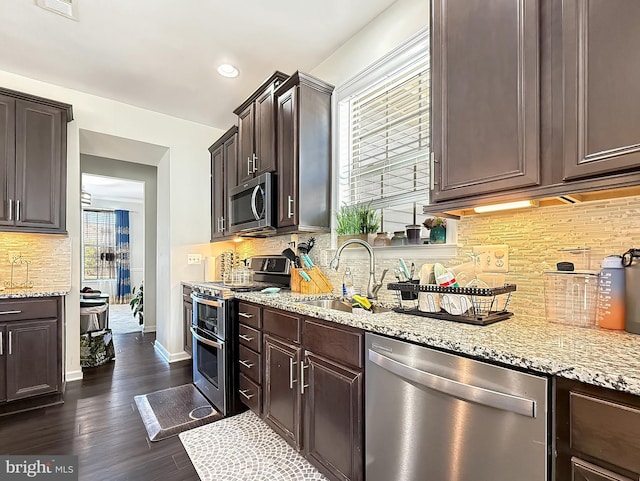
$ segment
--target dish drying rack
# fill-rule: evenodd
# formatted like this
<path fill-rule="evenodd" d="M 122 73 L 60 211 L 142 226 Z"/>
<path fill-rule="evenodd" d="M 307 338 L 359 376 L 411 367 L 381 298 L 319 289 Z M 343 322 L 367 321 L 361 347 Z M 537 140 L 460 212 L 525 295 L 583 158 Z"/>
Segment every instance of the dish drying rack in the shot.
<path fill-rule="evenodd" d="M 486 325 L 509 318 L 514 314 L 506 310 L 512 294 L 516 289 L 516 284 L 507 284 L 496 287 L 445 287 L 433 284 L 420 284 L 416 281 L 389 283 L 387 289 L 395 291 L 400 306 L 392 310 L 402 313 L 478 325 Z M 428 311 L 418 310 L 419 296 L 422 292 L 427 295 L 424 301 Z"/>

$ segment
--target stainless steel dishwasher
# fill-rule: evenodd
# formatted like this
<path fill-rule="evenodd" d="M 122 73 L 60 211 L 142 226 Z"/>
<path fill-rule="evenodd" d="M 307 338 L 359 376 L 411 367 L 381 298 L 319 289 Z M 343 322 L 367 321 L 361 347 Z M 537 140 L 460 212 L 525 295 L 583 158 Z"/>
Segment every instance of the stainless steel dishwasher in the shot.
<path fill-rule="evenodd" d="M 366 333 L 365 399 L 366 481 L 547 481 L 549 468 L 547 395 L 549 382 L 546 377 L 532 375 L 393 339 Z"/>

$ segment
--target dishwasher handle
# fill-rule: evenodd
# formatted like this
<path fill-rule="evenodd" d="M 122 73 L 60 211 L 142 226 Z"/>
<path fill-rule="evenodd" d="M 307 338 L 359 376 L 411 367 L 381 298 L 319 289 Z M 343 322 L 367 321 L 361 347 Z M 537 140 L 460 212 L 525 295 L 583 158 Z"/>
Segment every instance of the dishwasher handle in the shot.
<path fill-rule="evenodd" d="M 368 355 L 370 361 L 390 372 L 406 379 L 417 383 L 430 389 L 467 401 L 511 412 L 532 418 L 536 418 L 536 401 L 529 399 L 499 392 L 484 388 L 463 383 L 409 366 L 382 354 L 370 348 Z"/>

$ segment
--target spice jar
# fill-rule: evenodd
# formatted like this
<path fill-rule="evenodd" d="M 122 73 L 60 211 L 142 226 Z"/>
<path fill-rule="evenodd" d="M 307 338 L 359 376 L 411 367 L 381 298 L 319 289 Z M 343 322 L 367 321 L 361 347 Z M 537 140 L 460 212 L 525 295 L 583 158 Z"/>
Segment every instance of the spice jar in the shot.
<path fill-rule="evenodd" d="M 379 247 L 390 246 L 393 235 L 391 232 L 378 232 L 373 242 L 373 246 Z"/>
<path fill-rule="evenodd" d="M 392 246 L 396 246 L 407 245 L 408 243 L 408 239 L 406 235 L 405 231 L 395 231 L 393 236 L 390 241 L 391 245 Z"/>

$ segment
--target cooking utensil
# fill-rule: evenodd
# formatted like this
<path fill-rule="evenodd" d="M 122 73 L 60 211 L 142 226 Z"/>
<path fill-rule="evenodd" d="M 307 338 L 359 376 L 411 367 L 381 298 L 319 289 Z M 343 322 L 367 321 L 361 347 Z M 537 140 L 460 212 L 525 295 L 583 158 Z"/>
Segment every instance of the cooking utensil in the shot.
<path fill-rule="evenodd" d="M 286 249 L 282 251 L 282 254 L 294 264 L 294 267 L 300 268 L 301 266 L 300 259 L 291 248 L 286 248 Z"/>
<path fill-rule="evenodd" d="M 401 276 L 401 272 L 399 268 L 394 268 L 393 271 L 396 278 L 398 282 L 402 282 Z"/>
<path fill-rule="evenodd" d="M 411 264 L 410 271 L 410 280 L 412 280 L 415 272 L 415 263 L 412 262 Z"/>
<path fill-rule="evenodd" d="M 310 237 L 308 241 L 307 242 L 307 254 L 310 252 L 315 244 L 316 240 L 315 237 Z"/>
<path fill-rule="evenodd" d="M 399 262 L 401 271 L 403 273 L 407 280 L 411 279 L 410 278 L 410 276 L 409 271 L 405 262 L 403 258 L 399 258 Z"/>

